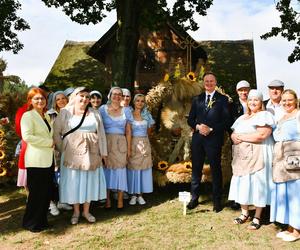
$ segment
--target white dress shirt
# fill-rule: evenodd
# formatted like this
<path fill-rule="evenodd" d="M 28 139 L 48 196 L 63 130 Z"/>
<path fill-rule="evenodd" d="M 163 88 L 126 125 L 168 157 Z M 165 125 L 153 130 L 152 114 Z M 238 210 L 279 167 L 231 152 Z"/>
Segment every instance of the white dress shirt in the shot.
<path fill-rule="evenodd" d="M 269 100 L 266 106 L 266 110 L 273 114 L 274 117 L 276 122 L 278 121 L 284 116 L 285 112 L 281 104 L 275 104 L 271 102 L 273 101 Z"/>

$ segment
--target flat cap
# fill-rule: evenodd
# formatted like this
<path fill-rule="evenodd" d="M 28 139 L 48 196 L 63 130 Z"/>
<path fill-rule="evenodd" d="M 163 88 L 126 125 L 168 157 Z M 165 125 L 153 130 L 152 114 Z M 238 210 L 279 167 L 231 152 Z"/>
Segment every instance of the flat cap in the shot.
<path fill-rule="evenodd" d="M 242 80 L 238 82 L 236 86 L 236 90 L 240 89 L 241 88 L 250 88 L 250 86 L 249 82 L 246 81 L 246 80 Z"/>
<path fill-rule="evenodd" d="M 278 80 L 275 80 L 271 81 L 268 85 L 268 87 L 284 87 L 284 83 L 282 81 Z"/>

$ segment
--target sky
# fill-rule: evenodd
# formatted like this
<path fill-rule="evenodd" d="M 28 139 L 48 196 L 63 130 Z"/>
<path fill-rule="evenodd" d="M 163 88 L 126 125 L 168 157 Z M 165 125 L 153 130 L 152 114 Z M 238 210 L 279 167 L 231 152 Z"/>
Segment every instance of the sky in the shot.
<path fill-rule="evenodd" d="M 286 59 L 292 51 L 295 43 L 289 42 L 280 37 L 272 38 L 265 40 L 261 40 L 259 36 L 269 31 L 274 26 L 279 24 L 279 14 L 276 10 L 274 0 L 214 0 L 213 4 L 208 11 L 208 15 L 204 17 L 200 16 L 196 16 L 196 20 L 201 28 L 197 31 L 188 33 L 197 41 L 204 40 L 234 40 L 253 39 L 254 43 L 254 48 L 256 68 L 257 87 L 264 93 L 265 99 L 267 96 L 267 84 L 275 79 L 282 80 L 285 84 L 286 88 L 293 88 L 300 96 L 300 62 L 290 64 Z M 44 81 L 61 50 L 66 40 L 81 41 L 96 41 L 113 25 L 116 20 L 116 13 L 111 13 L 100 23 L 96 25 L 80 25 L 70 20 L 61 10 L 53 8 L 46 7 L 42 1 L 36 0 L 22 0 L 22 9 L 19 13 L 30 25 L 32 29 L 18 33 L 19 40 L 24 44 L 24 48 L 16 55 L 10 52 L 6 52 L 0 53 L 0 56 L 7 61 L 8 67 L 4 74 L 11 74 L 20 76 L 29 85 L 35 85 Z"/>

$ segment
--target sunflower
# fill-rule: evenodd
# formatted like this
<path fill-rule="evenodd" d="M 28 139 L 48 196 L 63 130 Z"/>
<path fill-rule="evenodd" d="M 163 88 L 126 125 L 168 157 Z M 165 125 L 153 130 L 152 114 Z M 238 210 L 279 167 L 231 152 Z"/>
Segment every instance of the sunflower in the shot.
<path fill-rule="evenodd" d="M 164 77 L 164 82 L 167 82 L 168 81 L 170 77 L 168 73 L 166 73 Z"/>
<path fill-rule="evenodd" d="M 196 81 L 195 73 L 191 71 L 192 72 L 190 72 L 187 74 L 187 78 L 192 81 Z"/>
<path fill-rule="evenodd" d="M 184 162 L 184 167 L 185 165 L 186 169 L 192 170 L 192 165 L 191 161 L 186 161 L 188 162 Z"/>
<path fill-rule="evenodd" d="M 0 160 L 4 159 L 5 155 L 4 151 L 2 150 L 0 150 Z"/>
<path fill-rule="evenodd" d="M 3 168 L 5 167 L 0 167 L 0 177 L 2 177 L 6 175 L 7 173 L 7 169 Z"/>
<path fill-rule="evenodd" d="M 0 137 L 3 137 L 4 136 L 4 132 L 1 128 L 0 130 Z"/>
<path fill-rule="evenodd" d="M 164 171 L 169 167 L 169 166 L 167 161 L 160 161 L 157 166 L 158 169 Z"/>

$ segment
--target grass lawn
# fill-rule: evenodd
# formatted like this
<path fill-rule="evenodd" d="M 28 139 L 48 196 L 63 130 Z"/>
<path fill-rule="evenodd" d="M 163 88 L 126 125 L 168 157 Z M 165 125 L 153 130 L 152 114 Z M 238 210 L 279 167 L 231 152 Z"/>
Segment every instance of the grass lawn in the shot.
<path fill-rule="evenodd" d="M 188 185 L 173 185 L 163 188 L 156 188 L 153 194 L 144 196 L 147 202 L 145 206 L 127 206 L 121 213 L 114 210 L 107 211 L 100 207 L 97 202 L 92 205 L 92 213 L 97 219 L 96 224 L 89 224 L 82 218 L 77 226 L 73 226 L 69 223 L 72 212 L 62 212 L 58 217 L 49 217 L 49 222 L 55 227 L 41 233 L 32 233 L 21 229 L 21 222 L 24 211 L 26 197 L 23 191 L 12 186 L 0 187 L 0 249 L 130 249 L 300 249 L 300 242 L 288 243 L 276 238 L 275 235 L 279 228 L 273 224 L 265 224 L 257 231 L 247 230 L 248 223 L 241 225 L 233 225 L 233 219 L 239 215 L 240 211 L 234 211 L 227 207 L 220 213 L 212 213 L 212 203 L 204 197 L 201 205 L 192 211 L 188 211 L 186 216 L 182 216 L 182 203 L 178 201 L 178 191 L 190 190 Z"/>

